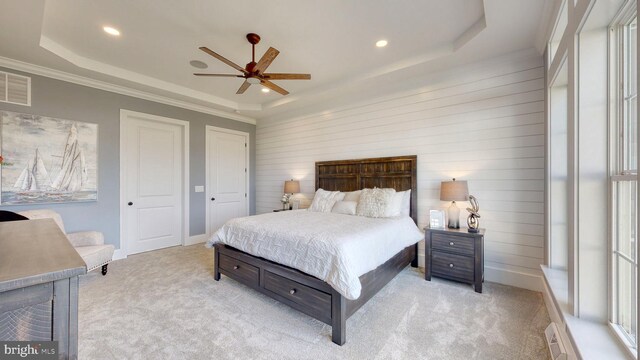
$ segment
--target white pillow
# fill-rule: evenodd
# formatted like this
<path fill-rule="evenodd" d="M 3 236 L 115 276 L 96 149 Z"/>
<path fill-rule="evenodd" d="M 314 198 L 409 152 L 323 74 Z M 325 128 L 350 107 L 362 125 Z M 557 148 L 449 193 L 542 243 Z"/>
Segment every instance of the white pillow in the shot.
<path fill-rule="evenodd" d="M 394 189 L 386 189 L 375 188 L 373 189 L 363 189 L 360 195 L 360 199 L 357 206 L 356 215 L 378 218 L 386 216 L 387 210 L 394 197 L 395 191 Z"/>
<path fill-rule="evenodd" d="M 357 191 L 350 192 L 346 192 L 345 194 L 344 201 L 353 201 L 357 203 L 359 201 L 361 193 L 361 190 L 357 190 Z"/>
<path fill-rule="evenodd" d="M 316 192 L 311 205 L 308 210 L 314 212 L 330 212 L 334 205 L 336 201 L 341 201 L 344 197 L 344 193 L 337 191 L 326 191 L 322 189 L 318 189 Z"/>
<path fill-rule="evenodd" d="M 387 207 L 386 217 L 410 216 L 410 203 L 411 195 L 410 197 L 411 189 L 406 191 L 396 192 L 388 208 Z"/>
<path fill-rule="evenodd" d="M 392 199 L 387 208 L 385 213 L 385 217 L 398 217 L 400 216 L 404 198 L 404 192 L 395 192 Z"/>
<path fill-rule="evenodd" d="M 356 213 L 357 206 L 358 202 L 354 201 L 337 201 L 330 212 L 335 213 L 350 215 L 355 215 Z"/>
<path fill-rule="evenodd" d="M 410 216 L 411 206 L 411 190 L 403 191 L 404 195 L 403 200 L 401 208 L 400 215 L 404 217 L 404 216 L 408 217 Z"/>

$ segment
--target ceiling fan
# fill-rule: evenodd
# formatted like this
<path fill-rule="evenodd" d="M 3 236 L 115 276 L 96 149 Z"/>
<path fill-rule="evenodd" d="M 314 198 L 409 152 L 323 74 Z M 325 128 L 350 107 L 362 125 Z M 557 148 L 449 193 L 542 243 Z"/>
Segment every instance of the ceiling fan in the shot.
<path fill-rule="evenodd" d="M 246 35 L 247 40 L 252 44 L 252 61 L 247 64 L 245 68 L 243 68 L 206 47 L 200 47 L 199 49 L 239 71 L 243 75 L 194 73 L 197 76 L 224 77 L 233 77 L 244 78 L 246 79 L 235 94 L 242 94 L 253 84 L 260 84 L 283 95 L 289 94 L 289 92 L 269 80 L 307 80 L 311 79 L 311 74 L 273 73 L 265 73 L 267 68 L 279 54 L 278 50 L 272 47 L 270 47 L 256 64 L 255 60 L 255 45 L 261 40 L 260 36 L 254 33 L 250 33 Z"/>

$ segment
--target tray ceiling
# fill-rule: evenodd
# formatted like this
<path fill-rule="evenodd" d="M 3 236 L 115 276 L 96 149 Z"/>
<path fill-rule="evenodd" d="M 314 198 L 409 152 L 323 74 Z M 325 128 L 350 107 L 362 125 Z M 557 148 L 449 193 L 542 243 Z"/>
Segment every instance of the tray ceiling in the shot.
<path fill-rule="evenodd" d="M 534 47 L 542 19 L 544 1 L 516 0 L 408 0 L 304 1 L 296 0 L 262 1 L 240 0 L 233 1 L 187 0 L 178 1 L 129 0 L 8 0 L 0 13 L 0 56 L 62 71 L 230 112 L 238 111 L 254 118 L 269 116 L 313 101 L 338 88 L 349 88 L 357 98 L 358 83 L 369 84 L 377 78 L 392 82 L 395 73 L 400 80 L 410 72 L 423 73 L 446 64 L 452 65 L 481 60 L 497 55 Z M 200 78 L 193 76 L 193 72 L 235 73 L 233 69 L 199 51 L 198 46 L 206 46 L 242 66 L 251 60 L 251 48 L 244 36 L 249 32 L 259 33 L 263 40 L 256 47 L 257 59 L 272 45 L 281 52 L 269 68 L 270 72 L 312 73 L 311 81 L 273 81 L 291 92 L 286 98 L 274 92 L 263 94 L 258 86 L 253 86 L 243 95 L 234 94 L 243 80 L 235 78 Z M 103 26 L 112 26 L 122 32 L 118 38 L 103 33 Z M 209 65 L 203 72 L 188 63 L 197 59 Z M 388 39 L 389 45 L 379 49 L 374 44 L 381 39 Z M 384 91 L 385 84 L 380 82 L 380 92 Z"/>

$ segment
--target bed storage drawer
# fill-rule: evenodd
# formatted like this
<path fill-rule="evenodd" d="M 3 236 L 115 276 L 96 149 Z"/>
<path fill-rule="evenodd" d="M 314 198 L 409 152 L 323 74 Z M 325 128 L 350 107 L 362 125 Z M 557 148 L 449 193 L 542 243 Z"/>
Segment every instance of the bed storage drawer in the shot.
<path fill-rule="evenodd" d="M 437 234 L 433 233 L 432 236 L 432 248 L 434 249 L 443 250 L 451 253 L 472 256 L 474 255 L 474 239 L 460 236 L 452 236 L 444 234 Z"/>
<path fill-rule="evenodd" d="M 438 251 L 432 251 L 432 271 L 434 275 L 439 275 L 443 277 L 447 277 L 469 282 L 474 282 L 474 258 L 465 256 L 451 254 Z"/>
<path fill-rule="evenodd" d="M 259 268 L 242 261 L 220 253 L 219 258 L 219 267 L 223 270 L 224 274 L 239 281 L 251 286 L 259 287 Z"/>
<path fill-rule="evenodd" d="M 290 305 L 305 313 L 315 317 L 326 317 L 326 315 L 331 313 L 331 295 L 268 271 L 264 271 L 264 288 L 282 298 L 294 303 Z"/>

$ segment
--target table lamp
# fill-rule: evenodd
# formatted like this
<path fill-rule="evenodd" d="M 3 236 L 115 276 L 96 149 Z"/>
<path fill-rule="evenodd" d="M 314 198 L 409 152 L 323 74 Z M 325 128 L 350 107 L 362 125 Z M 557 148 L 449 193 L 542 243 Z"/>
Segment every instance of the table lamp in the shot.
<path fill-rule="evenodd" d="M 460 229 L 459 220 L 460 210 L 456 205 L 456 201 L 466 201 L 468 198 L 468 188 L 467 181 L 457 181 L 454 177 L 452 181 L 445 181 L 441 182 L 440 201 L 450 201 L 452 202 L 448 210 L 448 228 L 455 229 Z"/>
<path fill-rule="evenodd" d="M 289 208 L 290 210 L 290 205 L 289 201 L 291 196 L 295 193 L 299 193 L 300 191 L 300 186 L 299 181 L 291 179 L 292 180 L 286 181 L 285 180 L 284 189 L 284 193 L 283 198 L 286 199 L 286 202 L 283 202 L 283 209 Z"/>

